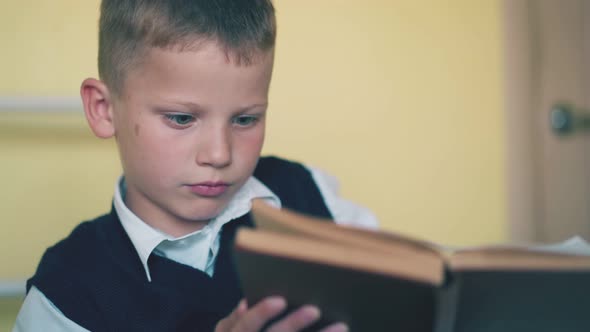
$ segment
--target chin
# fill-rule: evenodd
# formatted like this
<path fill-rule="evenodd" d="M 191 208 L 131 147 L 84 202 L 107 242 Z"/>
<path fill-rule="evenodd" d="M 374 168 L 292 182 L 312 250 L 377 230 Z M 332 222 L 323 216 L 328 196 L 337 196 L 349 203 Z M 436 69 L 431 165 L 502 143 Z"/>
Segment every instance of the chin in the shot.
<path fill-rule="evenodd" d="M 197 222 L 207 222 L 216 217 L 222 212 L 225 207 L 225 205 L 221 206 L 202 206 L 197 209 L 190 211 L 186 214 L 188 220 L 191 220 Z"/>
<path fill-rule="evenodd" d="M 181 200 L 169 201 L 169 210 L 181 218 L 187 221 L 201 222 L 208 221 L 216 217 L 225 210 L 231 201 L 231 197 L 201 198 L 203 197 L 187 196 L 181 198 Z"/>

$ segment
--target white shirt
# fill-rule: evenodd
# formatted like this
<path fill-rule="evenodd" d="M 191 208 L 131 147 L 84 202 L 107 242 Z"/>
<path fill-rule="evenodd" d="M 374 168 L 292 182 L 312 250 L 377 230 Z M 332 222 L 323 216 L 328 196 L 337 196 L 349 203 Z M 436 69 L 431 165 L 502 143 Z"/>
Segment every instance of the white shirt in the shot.
<path fill-rule="evenodd" d="M 146 224 L 130 210 L 124 204 L 125 189 L 124 178 L 120 178 L 115 187 L 114 206 L 122 225 L 134 246 L 141 260 L 146 273 L 146 278 L 151 281 L 150 273 L 147 260 L 151 253 L 159 255 L 203 271 L 210 275 L 214 273 L 214 264 L 219 249 L 220 239 L 220 231 L 223 225 L 248 213 L 251 207 L 251 201 L 256 198 L 260 198 L 277 207 L 281 206 L 280 199 L 256 178 L 251 177 L 235 195 L 225 209 L 203 229 L 181 237 L 175 238 Z M 13 332 L 28 332 L 33 331 L 54 332 L 62 332 L 66 331 L 79 332 L 87 330 L 69 319 L 38 289 L 33 286 L 28 292 L 17 318 Z M 309 168 L 329 210 L 337 223 L 375 229 L 378 225 L 376 218 L 368 210 L 338 196 L 338 183 L 335 178 L 317 169 Z"/>

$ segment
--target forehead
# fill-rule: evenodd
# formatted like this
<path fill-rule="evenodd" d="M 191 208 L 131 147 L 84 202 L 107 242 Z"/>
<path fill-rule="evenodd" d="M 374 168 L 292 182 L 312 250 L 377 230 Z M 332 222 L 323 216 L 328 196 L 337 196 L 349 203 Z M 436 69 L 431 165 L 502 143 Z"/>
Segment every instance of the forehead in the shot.
<path fill-rule="evenodd" d="M 265 52 L 261 51 L 250 58 L 248 62 L 240 61 L 236 54 L 228 52 L 217 44 L 212 42 L 198 44 L 198 47 L 184 48 L 152 48 L 145 51 L 140 60 L 128 73 L 124 85 L 124 95 L 132 94 L 140 89 L 159 94 L 180 94 L 184 93 L 203 94 L 256 94 L 267 93 L 272 71 L 274 54 L 273 50 Z"/>

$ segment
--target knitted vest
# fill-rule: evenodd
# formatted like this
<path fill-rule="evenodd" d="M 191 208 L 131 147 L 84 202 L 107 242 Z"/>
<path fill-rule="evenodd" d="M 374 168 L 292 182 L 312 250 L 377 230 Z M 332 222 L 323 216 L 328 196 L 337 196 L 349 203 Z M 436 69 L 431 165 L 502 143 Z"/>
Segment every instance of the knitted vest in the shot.
<path fill-rule="evenodd" d="M 68 237 L 46 251 L 35 274 L 27 283 L 27 292 L 33 284 L 67 317 L 88 330 L 95 331 L 212 331 L 216 323 L 231 312 L 243 295 L 232 259 L 232 248 L 236 230 L 243 226 L 252 227 L 250 216 L 246 215 L 225 225 L 221 232 L 220 248 L 215 265 L 215 274 L 211 277 L 201 271 L 165 258 L 152 254 L 148 260 L 152 282 L 147 281 L 144 269 L 132 243 L 124 230 L 114 209 L 109 213 L 91 221 L 80 223 Z M 323 217 L 331 217 L 322 197 L 309 172 L 299 164 L 272 157 L 260 159 L 254 175 L 279 197 L 284 207 L 312 215 Z"/>

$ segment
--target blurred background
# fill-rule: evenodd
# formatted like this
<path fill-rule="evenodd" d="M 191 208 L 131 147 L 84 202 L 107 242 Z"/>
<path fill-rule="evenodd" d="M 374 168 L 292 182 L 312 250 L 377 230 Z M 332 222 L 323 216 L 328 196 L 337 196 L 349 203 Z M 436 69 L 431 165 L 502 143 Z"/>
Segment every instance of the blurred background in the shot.
<path fill-rule="evenodd" d="M 271 89 L 267 137 L 264 153 L 295 159 L 328 171 L 340 179 L 342 195 L 375 211 L 382 228 L 449 245 L 462 246 L 507 242 L 556 241 L 574 234 L 588 235 L 589 212 L 588 136 L 583 133 L 589 70 L 586 61 L 588 28 L 583 17 L 589 12 L 587 1 L 413 0 L 323 0 L 275 0 L 279 25 L 274 76 Z M 109 211 L 115 182 L 121 171 L 114 142 L 96 139 L 86 127 L 78 97 L 79 84 L 85 77 L 96 77 L 98 0 L 25 0 L 0 2 L 0 197 L 0 330 L 10 330 L 24 291 L 24 281 L 32 274 L 45 248 L 67 235 L 76 224 Z M 560 101 L 562 113 L 550 113 Z M 561 134 L 551 131 L 550 118 Z"/>

